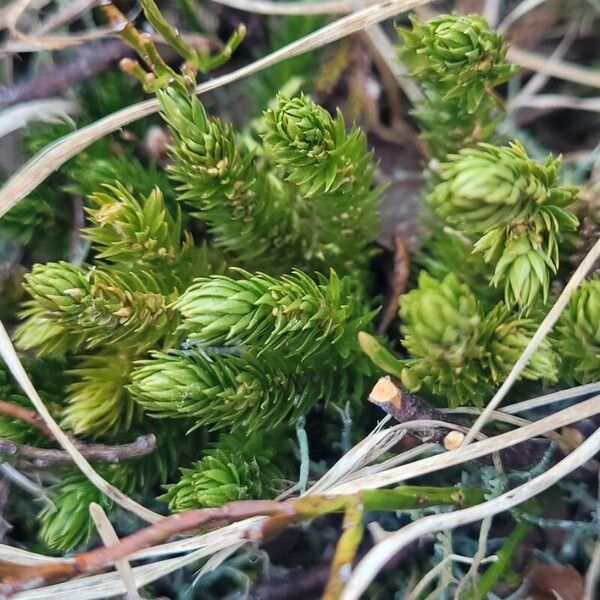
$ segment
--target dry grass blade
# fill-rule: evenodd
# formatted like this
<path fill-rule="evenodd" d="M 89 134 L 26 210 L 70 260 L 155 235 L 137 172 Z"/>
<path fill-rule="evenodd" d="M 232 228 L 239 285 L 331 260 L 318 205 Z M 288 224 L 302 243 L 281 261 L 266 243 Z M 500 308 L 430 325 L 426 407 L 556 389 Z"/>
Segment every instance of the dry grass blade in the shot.
<path fill-rule="evenodd" d="M 79 106 L 76 101 L 59 98 L 50 98 L 41 100 L 35 100 L 18 104 L 8 108 L 0 112 L 0 138 L 1 138 L 25 126 L 32 121 L 35 122 L 58 123 L 66 120 L 69 115 L 76 114 L 79 110 Z"/>
<path fill-rule="evenodd" d="M 154 100 L 149 100 L 118 111 L 51 144 L 25 164 L 0 190 L 0 217 L 70 159 L 100 138 L 158 110 L 158 103 Z M 430 0 L 385 0 L 387 1 L 370 6 L 338 20 L 242 68 L 211 80 L 197 87 L 195 91 L 198 95 L 244 78 L 290 58 L 321 47 L 422 4 L 426 3 Z"/>
<path fill-rule="evenodd" d="M 519 91 L 515 98 L 509 100 L 507 107 L 509 113 L 512 108 L 511 104 L 513 100 L 517 100 L 524 97 L 533 95 L 539 92 L 548 81 L 549 75 L 542 72 L 535 72 L 532 76 Z M 548 58 L 544 57 L 546 61 L 554 61 L 562 59 L 576 38 L 579 27 L 579 23 L 573 20 L 569 25 L 565 34 Z"/>
<path fill-rule="evenodd" d="M 512 414 L 523 412 L 551 404 L 580 397 L 598 392 L 600 392 L 600 382 L 574 387 L 516 403 L 504 406 L 501 409 L 503 413 Z"/>
<path fill-rule="evenodd" d="M 584 596 L 583 600 L 594 600 L 600 578 L 600 471 L 598 474 L 598 481 L 596 501 L 596 513 L 595 517 L 597 530 L 596 541 L 595 547 L 591 559 L 585 578 L 584 585 Z"/>
<path fill-rule="evenodd" d="M 13 595 L 14 600 L 64 600 L 66 596 L 79 600 L 89 600 L 102 599 L 128 592 L 116 571 L 102 574 L 75 579 L 62 583 Z M 188 565 L 210 556 L 231 545 L 230 540 L 200 549 L 187 555 L 133 568 L 133 573 L 135 580 L 135 585 L 138 589 Z"/>
<path fill-rule="evenodd" d="M 0 562 L 11 563 L 17 565 L 33 565 L 51 562 L 60 562 L 65 559 L 50 557 L 34 553 L 20 548 L 9 546 L 5 544 L 0 544 Z"/>
<path fill-rule="evenodd" d="M 600 579 L 600 540 L 596 542 L 596 543 L 592 558 L 585 579 L 585 587 L 583 600 L 594 600 L 596 597 L 596 591 L 598 582 Z"/>
<path fill-rule="evenodd" d="M 96 503 L 91 503 L 89 507 L 90 516 L 93 520 L 99 535 L 105 546 L 109 546 L 118 543 L 119 539 L 104 511 L 102 507 Z M 122 559 L 115 562 L 116 570 L 122 581 L 128 596 L 127 600 L 134 600 L 140 598 L 137 589 L 132 569 L 127 559 Z"/>
<path fill-rule="evenodd" d="M 511 103 L 511 110 L 527 107 L 530 108 L 535 108 L 543 110 L 556 109 L 568 109 L 595 112 L 600 112 L 600 97 L 585 98 L 563 94 L 538 94 L 540 95 L 529 96 L 516 100 Z"/>
<path fill-rule="evenodd" d="M 215 2 L 239 10 L 256 14 L 275 15 L 304 15 L 327 14 L 346 14 L 352 12 L 353 9 L 351 3 L 345 0 L 332 0 L 305 2 L 275 2 L 267 0 L 212 0 Z M 373 0 L 363 2 L 365 4 L 372 4 Z"/>
<path fill-rule="evenodd" d="M 502 411 L 493 411 L 490 417 L 494 420 L 522 427 L 531 424 L 532 422 L 526 419 L 505 413 Z M 575 447 L 570 442 L 561 435 L 554 431 L 549 431 L 543 435 L 556 444 L 563 452 L 568 453 Z M 480 414 L 477 409 L 467 407 L 463 407 L 452 411 L 452 414 Z"/>
<path fill-rule="evenodd" d="M 543 474 L 518 487 L 494 499 L 470 508 L 429 516 L 416 521 L 403 528 L 374 547 L 358 565 L 349 580 L 341 596 L 342 600 L 358 600 L 381 569 L 394 555 L 411 542 L 427 534 L 457 527 L 474 522 L 510 509 L 539 494 L 588 461 L 600 450 L 600 430 L 598 430 L 580 446 L 569 455 Z"/>
<path fill-rule="evenodd" d="M 330 488 L 361 467 L 372 462 L 399 442 L 405 433 L 405 429 L 400 425 L 372 433 L 362 440 L 348 452 L 341 457 L 339 461 L 308 490 L 307 494 L 323 493 Z"/>
<path fill-rule="evenodd" d="M 0 56 L 8 56 L 14 54 L 26 52 L 35 52 L 44 50 L 49 51 L 55 51 L 83 44 L 92 41 L 114 36 L 114 31 L 107 29 L 98 28 L 79 34 L 44 36 L 37 37 L 20 34 L 17 39 L 11 40 L 7 40 L 0 48 Z"/>
<path fill-rule="evenodd" d="M 337 485 L 327 491 L 332 494 L 350 494 L 365 489 L 372 489 L 400 483 L 412 478 L 437 471 L 488 455 L 545 433 L 584 419 L 594 415 L 600 412 L 600 395 L 575 405 L 532 423 L 509 432 L 479 441 L 442 454 L 426 458 L 379 473 L 355 479 L 345 484 Z"/>
<path fill-rule="evenodd" d="M 498 27 L 498 32 L 504 32 L 515 22 L 529 12 L 533 10 L 545 2 L 547 0 L 525 0 L 516 5 L 512 12 L 508 14 Z"/>
<path fill-rule="evenodd" d="M 35 31 L 36 35 L 44 35 L 78 18 L 83 14 L 99 3 L 99 0 L 74 0 L 50 15 Z"/>
<path fill-rule="evenodd" d="M 477 419 L 466 436 L 463 445 L 469 444 L 477 435 L 490 417 L 492 412 L 497 408 L 528 363 L 533 354 L 546 337 L 566 307 L 573 293 L 585 278 L 600 256 L 600 240 L 598 240 L 573 274 L 555 303 L 542 322 L 520 357 L 511 370 L 507 378 Z"/>
<path fill-rule="evenodd" d="M 77 466 L 96 487 L 119 505 L 149 522 L 155 522 L 162 517 L 137 503 L 98 475 L 69 438 L 62 430 L 51 415 L 32 384 L 19 359 L 13 345 L 3 325 L 0 321 L 0 354 L 11 373 L 51 431 L 57 441 L 70 455 Z"/>
<path fill-rule="evenodd" d="M 429 571 L 425 575 L 411 591 L 405 600 L 419 600 L 427 589 L 443 569 L 446 567 L 447 563 L 453 561 L 469 565 L 473 564 L 474 558 L 454 554 L 450 554 L 444 558 Z M 498 559 L 494 556 L 490 556 L 480 561 L 479 564 L 487 564 Z M 390 537 L 389 535 L 385 537 Z"/>
<path fill-rule="evenodd" d="M 510 61 L 528 69 L 549 76 L 591 87 L 600 88 L 600 72 L 585 68 L 578 65 L 561 60 L 555 57 L 547 57 L 513 46 L 508 49 L 507 57 Z"/>

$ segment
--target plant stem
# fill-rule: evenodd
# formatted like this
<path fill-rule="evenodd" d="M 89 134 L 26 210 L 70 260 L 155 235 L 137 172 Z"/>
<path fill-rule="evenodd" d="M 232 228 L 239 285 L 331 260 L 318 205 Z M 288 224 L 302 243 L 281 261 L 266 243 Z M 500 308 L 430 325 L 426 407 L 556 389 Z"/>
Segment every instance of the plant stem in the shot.
<path fill-rule="evenodd" d="M 520 543 L 533 526 L 529 522 L 520 521 L 499 551 L 496 553 L 498 560 L 491 564 L 479 578 L 477 586 L 477 592 L 470 592 L 461 596 L 460 600 L 477 600 L 480 598 L 486 598 L 493 586 L 500 577 L 505 574 L 513 555 Z"/>
<path fill-rule="evenodd" d="M 359 545 L 362 540 L 364 531 L 363 517 L 364 509 L 359 497 L 356 497 L 348 502 L 342 526 L 343 531 L 338 541 L 332 561 L 330 576 L 321 600 L 337 600 L 351 572 L 352 567 Z"/>
<path fill-rule="evenodd" d="M 13 463 L 23 468 L 42 469 L 72 463 L 72 458 L 66 451 L 54 449 L 44 449 L 18 443 L 8 439 L 0 438 L 0 455 L 7 463 Z M 149 454 L 155 449 L 156 441 L 154 434 L 149 434 L 137 438 L 134 442 L 113 446 L 101 444 L 85 444 L 78 442 L 77 446 L 82 455 L 88 460 L 101 461 L 115 463 L 125 460 L 135 458 Z"/>
<path fill-rule="evenodd" d="M 49 437 L 53 440 L 54 437 L 51 431 L 40 416 L 36 411 L 27 409 L 15 403 L 7 401 L 0 401 L 0 414 L 15 418 L 25 422 L 31 425 L 47 435 Z"/>
<path fill-rule="evenodd" d="M 358 341 L 361 348 L 367 355 L 373 363 L 385 372 L 390 374 L 399 379 L 405 365 L 403 361 L 397 358 L 371 335 L 362 331 L 358 333 Z"/>
<path fill-rule="evenodd" d="M 394 236 L 394 247 L 395 245 L 393 270 L 391 278 L 390 293 L 377 331 L 379 335 L 383 335 L 393 320 L 398 314 L 400 297 L 405 293 L 410 273 L 410 258 L 407 247 L 406 241 L 402 235 L 396 233 Z"/>
<path fill-rule="evenodd" d="M 109 567 L 119 560 L 137 551 L 160 543 L 173 535 L 203 528 L 216 523 L 231 523 L 257 516 L 269 516 L 264 523 L 251 523 L 244 533 L 247 538 L 257 541 L 291 523 L 311 519 L 331 513 L 345 512 L 349 506 L 362 504 L 365 510 L 395 510 L 412 509 L 441 504 L 464 506 L 480 503 L 484 500 L 483 491 L 478 489 L 436 488 L 413 486 L 403 486 L 390 490 L 369 490 L 357 494 L 334 496 L 318 495 L 295 498 L 282 502 L 267 500 L 251 500 L 230 502 L 219 508 L 198 509 L 179 513 L 166 518 L 123 538 L 116 544 L 77 554 L 62 562 L 26 567 L 11 565 L 6 577 L 0 584 L 0 595 L 8 596 L 18 592 L 70 579 L 82 574 L 96 573 Z M 351 513 L 353 523 L 357 513 Z"/>

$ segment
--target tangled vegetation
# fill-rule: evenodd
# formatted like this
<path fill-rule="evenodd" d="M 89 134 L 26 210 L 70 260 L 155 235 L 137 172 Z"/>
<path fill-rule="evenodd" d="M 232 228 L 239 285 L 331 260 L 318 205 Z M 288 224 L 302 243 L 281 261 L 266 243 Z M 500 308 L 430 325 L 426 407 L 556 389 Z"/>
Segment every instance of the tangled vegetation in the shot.
<path fill-rule="evenodd" d="M 535 157 L 523 140 L 507 138 L 500 90 L 518 71 L 507 59 L 507 42 L 478 15 L 447 14 L 399 28 L 398 59 L 424 93 L 412 110 L 427 154 L 423 199 L 426 236 L 412 258 L 412 289 L 392 298 L 397 318 L 388 336 L 376 327 L 382 294 L 377 272 L 383 253 L 377 243 L 384 190 L 367 133 L 314 101 L 309 91 L 287 94 L 278 72 L 252 88 L 265 102 L 261 115 L 239 126 L 212 112 L 194 92 L 198 76 L 223 65 L 243 40 L 244 28 L 237 29 L 218 53 L 195 49 L 167 21 L 152 0 L 141 0 L 146 20 L 184 63 L 180 71 L 162 59 L 152 38 L 139 32 L 112 3 L 103 8 L 110 24 L 123 23 L 121 35 L 140 57 L 122 59 L 123 75 L 112 74 L 95 84 L 102 90 L 94 104 L 82 91 L 83 123 L 114 110 L 117 95 L 125 105 L 146 91 L 158 101 L 159 115 L 153 123 L 165 138 L 166 154 L 141 157 L 117 135 L 92 145 L 9 212 L 0 224 L 1 234 L 28 247 L 33 265 L 11 289 L 2 312 L 19 311 L 12 338 L 50 413 L 85 453 L 151 435 L 153 448 L 142 456 L 90 461 L 107 482 L 160 513 L 179 513 L 192 531 L 205 522 L 236 520 L 237 501 L 285 499 L 240 512 L 241 517 L 267 514 L 271 518 L 254 532 L 258 541 L 292 523 L 343 511 L 344 523 L 324 597 L 339 598 L 364 534 L 364 512 L 386 511 L 408 521 L 451 507 L 466 509 L 498 497 L 522 477 L 525 462 L 533 475 L 571 446 L 524 442 L 515 448 L 528 460 L 521 464 L 506 450 L 498 453 L 504 473 L 485 463 L 451 475 L 451 486 L 426 478 L 419 485 L 303 498 L 288 497 L 325 473 L 333 461 L 335 443 L 345 450 L 366 436 L 383 408 L 401 422 L 432 421 L 431 440 L 451 449 L 450 433 L 468 426 L 446 409 L 481 410 L 509 376 L 560 293 L 578 240 L 577 190 L 562 173 L 560 156 Z M 574 292 L 554 331 L 539 343 L 519 375 L 519 389 L 529 395 L 600 380 L 600 280 L 592 276 Z M 95 502 L 115 521 L 124 512 L 74 465 L 60 464 L 45 491 L 52 500 L 36 508 L 37 540 L 28 532 L 29 547 L 62 553 L 87 548 L 97 532 L 88 507 Z M 511 526 L 494 547 L 497 560 L 466 583 L 450 578 L 456 598 L 476 598 L 513 583 L 509 566 L 520 542 L 542 515 L 543 501 L 533 501 L 505 513 Z M 0 373 L 1 400 L 14 406 L 11 413 L 0 411 L 0 437 L 18 445 L 48 449 L 52 440 L 33 418 L 21 419 L 29 403 L 3 363 Z M 52 241 L 65 218 L 62 199 L 84 196 L 85 222 L 74 255 Z M 67 131 L 67 124 L 32 130 L 31 149 Z M 178 531 L 168 518 L 154 525 L 157 544 Z M 448 561 L 453 542 L 441 536 L 433 542 L 439 561 Z M 393 377 L 393 395 L 380 396 L 375 382 L 386 374 Z M 22 588 L 18 572 L 0 585 L 7 594 Z M 406 589 L 391 577 L 380 592 L 385 596 Z M 45 584 L 69 577 L 49 572 Z M 109 566 L 91 561 L 90 573 Z M 506 431 L 499 425 L 485 435 Z"/>

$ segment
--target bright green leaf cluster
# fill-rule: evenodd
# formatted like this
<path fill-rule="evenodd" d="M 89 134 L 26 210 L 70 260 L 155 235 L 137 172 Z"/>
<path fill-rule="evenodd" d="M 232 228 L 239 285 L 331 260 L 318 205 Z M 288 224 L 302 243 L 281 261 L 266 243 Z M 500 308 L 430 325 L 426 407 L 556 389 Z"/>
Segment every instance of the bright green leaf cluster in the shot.
<path fill-rule="evenodd" d="M 83 433 L 104 434 L 108 432 L 127 431 L 140 416 L 140 410 L 126 389 L 132 368 L 132 361 L 135 351 L 118 346 L 115 350 L 105 350 L 92 355 L 82 357 L 70 374 L 77 379 L 68 388 L 69 402 L 62 415 L 62 425 L 77 434 Z"/>
<path fill-rule="evenodd" d="M 153 455 L 118 465 L 98 465 L 99 472 L 127 494 L 153 493 L 170 478 L 173 465 L 196 462 L 166 494 L 173 509 L 217 505 L 234 498 L 272 496 L 283 477 L 279 453 L 288 446 L 285 437 L 267 439 L 262 432 L 294 423 L 320 401 L 344 403 L 363 396 L 372 368 L 360 355 L 355 335 L 374 318 L 363 297 L 377 228 L 376 204 L 380 190 L 373 186 L 374 166 L 364 133 L 355 127 L 347 130 L 341 114 L 332 116 L 305 96 L 293 99 L 280 96 L 255 129 L 240 134 L 221 120 L 209 117 L 199 100 L 188 92 L 197 69 L 214 67 L 241 41 L 242 28 L 218 57 L 195 54 L 160 14 L 154 2 L 141 2 L 149 21 L 186 61 L 181 76 L 161 59 L 152 42 L 123 20 L 122 36 L 145 56 L 150 75 L 135 61 L 126 62 L 126 68 L 158 91 L 161 116 L 172 132 L 171 163 L 166 169 L 144 164 L 118 148 L 113 157 L 108 144 L 90 155 L 67 189 L 78 196 L 92 192 L 84 205 L 87 221 L 83 234 L 86 242 L 70 260 L 35 264 L 24 286 L 30 297 L 15 335 L 19 348 L 64 357 L 68 379 L 55 415 L 64 427 L 87 440 L 95 438 L 112 443 L 130 440 L 133 433 L 153 431 L 160 438 Z M 64 551 L 87 542 L 95 532 L 88 515 L 89 502 L 99 502 L 108 511 L 115 509 L 81 474 L 65 470 L 65 478 L 50 489 L 54 505 L 43 508 L 41 538 L 50 546 Z M 210 430 L 236 430 L 239 439 L 221 438 L 205 453 L 206 444 L 215 440 Z M 112 4 L 104 7 L 112 22 L 123 17 Z M 236 268 L 224 277 L 222 255 Z M 183 447 L 182 439 L 195 441 L 193 454 Z"/>
<path fill-rule="evenodd" d="M 164 288 L 154 276 L 144 271 L 126 271 L 79 267 L 65 262 L 34 266 L 32 272 L 26 276 L 25 287 L 32 297 L 26 304 L 22 316 L 26 318 L 16 332 L 16 341 L 22 349 L 37 348 L 40 354 L 63 353 L 70 351 L 126 341 L 142 345 L 153 344 L 168 331 L 171 317 Z"/>
<path fill-rule="evenodd" d="M 497 123 L 497 111 L 499 103 L 493 92 L 495 87 L 507 81 L 515 73 L 516 67 L 509 64 L 506 60 L 507 47 L 501 35 L 491 30 L 485 20 L 477 14 L 467 15 L 442 15 L 424 23 L 416 17 L 411 17 L 412 29 L 400 29 L 399 33 L 404 43 L 400 49 L 400 58 L 415 79 L 422 85 L 427 97 L 414 111 L 422 127 L 422 134 L 434 155 L 441 158 L 454 151 L 490 139 Z"/>
<path fill-rule="evenodd" d="M 294 182 L 301 188 L 303 195 L 310 198 L 319 193 L 339 192 L 344 194 L 355 193 L 357 186 L 365 188 L 363 193 L 369 191 L 373 168 L 371 161 L 372 154 L 367 149 L 366 138 L 363 132 L 355 128 L 347 135 L 343 116 L 339 110 L 334 121 L 326 110 L 311 102 L 303 96 L 292 99 L 279 97 L 276 107 L 266 112 L 263 137 L 278 164 L 288 164 L 289 173 L 286 180 Z M 367 182 L 366 189 L 363 182 Z"/>
<path fill-rule="evenodd" d="M 258 354 L 267 350 L 279 351 L 284 357 L 296 356 L 301 363 L 314 356 L 335 353 L 345 358 L 356 345 L 356 333 L 370 321 L 374 314 L 365 313 L 363 304 L 355 297 L 351 278 L 339 278 L 332 270 L 329 278 L 321 277 L 316 281 L 299 270 L 277 278 L 261 273 L 253 275 L 245 271 L 237 270 L 240 279 L 217 275 L 197 280 L 174 305 L 184 318 L 184 327 L 189 333 L 189 338 L 200 342 L 204 345 L 255 346 Z"/>
<path fill-rule="evenodd" d="M 438 281 L 422 271 L 417 287 L 401 298 L 401 310 L 403 343 L 410 356 L 401 375 L 402 381 L 409 389 L 417 390 L 423 387 L 438 397 L 445 398 L 451 407 L 469 404 L 481 406 L 497 384 L 505 378 L 537 329 L 538 323 L 531 318 L 514 316 L 502 302 L 486 314 L 478 300 L 468 287 L 452 273 Z M 535 353 L 522 377 L 529 380 L 556 381 L 558 374 L 558 358 L 550 342 L 546 340 Z"/>
<path fill-rule="evenodd" d="M 496 265 L 491 285 L 504 286 L 505 304 L 528 308 L 541 297 L 546 301 L 551 277 L 559 267 L 559 244 L 565 233 L 575 231 L 578 219 L 566 208 L 575 200 L 576 189 L 557 185 L 557 178 L 560 161 L 550 156 L 543 165 L 531 160 L 522 146 L 516 142 L 507 147 L 497 147 L 482 143 L 478 148 L 462 150 L 441 165 L 440 180 L 427 195 L 429 203 L 439 216 L 474 241 L 474 251 L 481 254 L 485 262 Z"/>
<path fill-rule="evenodd" d="M 157 267 L 173 265 L 182 251 L 181 242 L 181 223 L 179 217 L 176 221 L 166 208 L 159 189 L 155 188 L 141 204 L 123 185 L 118 184 L 114 186 L 106 186 L 104 192 L 96 192 L 90 196 L 87 212 L 94 226 L 86 228 L 84 232 L 96 251 L 99 259 L 115 263 L 126 263 L 139 266 L 156 265 Z"/>
<path fill-rule="evenodd" d="M 223 276 L 214 276 L 200 279 L 183 294 L 174 306 L 181 313 L 190 349 L 175 353 L 159 354 L 140 364 L 134 372 L 130 389 L 136 399 L 151 415 L 175 417 L 194 417 L 198 424 L 214 428 L 239 427 L 250 431 L 260 428 L 272 428 L 281 422 L 292 423 L 318 401 L 342 397 L 358 397 L 371 370 L 362 361 L 356 341 L 357 332 L 373 318 L 354 297 L 350 282 L 335 275 L 315 281 L 300 271 L 277 278 L 238 270 L 239 279 Z"/>
<path fill-rule="evenodd" d="M 313 367 L 304 369 L 283 360 L 276 353 L 266 353 L 258 357 L 252 352 L 245 352 L 240 355 L 227 353 L 187 351 L 155 354 L 152 359 L 140 362 L 134 371 L 129 389 L 137 402 L 152 416 L 195 419 L 197 426 L 205 426 L 212 429 L 250 431 L 273 428 L 282 423 L 293 423 L 319 401 L 359 398 L 368 383 L 369 369 L 363 376 L 359 365 L 351 369 L 333 365 L 317 369 Z"/>
<path fill-rule="evenodd" d="M 377 219 L 375 210 L 378 192 L 371 187 L 374 169 L 364 133 L 355 128 L 348 133 L 340 114 L 334 120 L 329 113 L 304 96 L 293 99 L 279 97 L 277 107 L 266 112 L 261 130 L 262 146 L 246 137 L 237 135 L 229 125 L 208 116 L 199 100 L 173 87 L 158 94 L 163 116 L 175 138 L 171 175 L 179 185 L 179 198 L 191 206 L 195 215 L 206 222 L 217 246 L 242 261 L 254 266 L 284 271 L 293 266 L 309 269 L 333 266 L 345 272 L 363 263 L 369 254 L 366 247 L 374 240 Z"/>
<path fill-rule="evenodd" d="M 563 377 L 569 382 L 588 383 L 597 381 L 600 377 L 600 280 L 596 278 L 585 282 L 574 293 L 558 324 L 557 345 L 563 361 L 562 368 Z"/>
<path fill-rule="evenodd" d="M 210 450 L 206 451 L 203 457 L 189 468 L 182 468 L 180 481 L 167 487 L 167 492 L 160 498 L 169 503 L 169 507 L 173 512 L 207 507 L 216 507 L 230 501 L 248 499 L 259 499 L 271 497 L 282 488 L 283 474 L 273 462 L 276 447 L 281 449 L 281 443 L 265 436 L 261 433 L 256 433 L 249 437 L 222 436 Z"/>

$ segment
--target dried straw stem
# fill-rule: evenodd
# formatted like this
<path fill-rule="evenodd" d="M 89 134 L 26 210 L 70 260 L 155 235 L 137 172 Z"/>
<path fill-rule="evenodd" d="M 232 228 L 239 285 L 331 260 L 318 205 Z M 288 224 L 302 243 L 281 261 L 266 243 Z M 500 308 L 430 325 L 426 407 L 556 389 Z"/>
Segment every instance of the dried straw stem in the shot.
<path fill-rule="evenodd" d="M 473 507 L 425 517 L 408 525 L 373 548 L 358 565 L 348 582 L 341 596 L 341 600 L 358 600 L 377 574 L 394 555 L 408 544 L 425 535 L 443 530 L 452 529 L 474 522 L 510 509 L 541 493 L 592 458 L 600 449 L 600 429 L 569 455 L 543 474 L 518 487 L 494 499 Z"/>
<path fill-rule="evenodd" d="M 152 99 L 131 106 L 111 114 L 58 140 L 45 148 L 28 162 L 8 180 L 0 190 L 0 217 L 34 189 L 67 161 L 99 139 L 137 120 L 154 113 L 158 110 L 158 101 Z M 426 3 L 430 0 L 387 0 L 358 11 L 340 19 L 244 67 L 211 80 L 198 86 L 194 93 L 201 94 L 232 83 L 290 58 L 324 46 L 417 6 Z"/>

